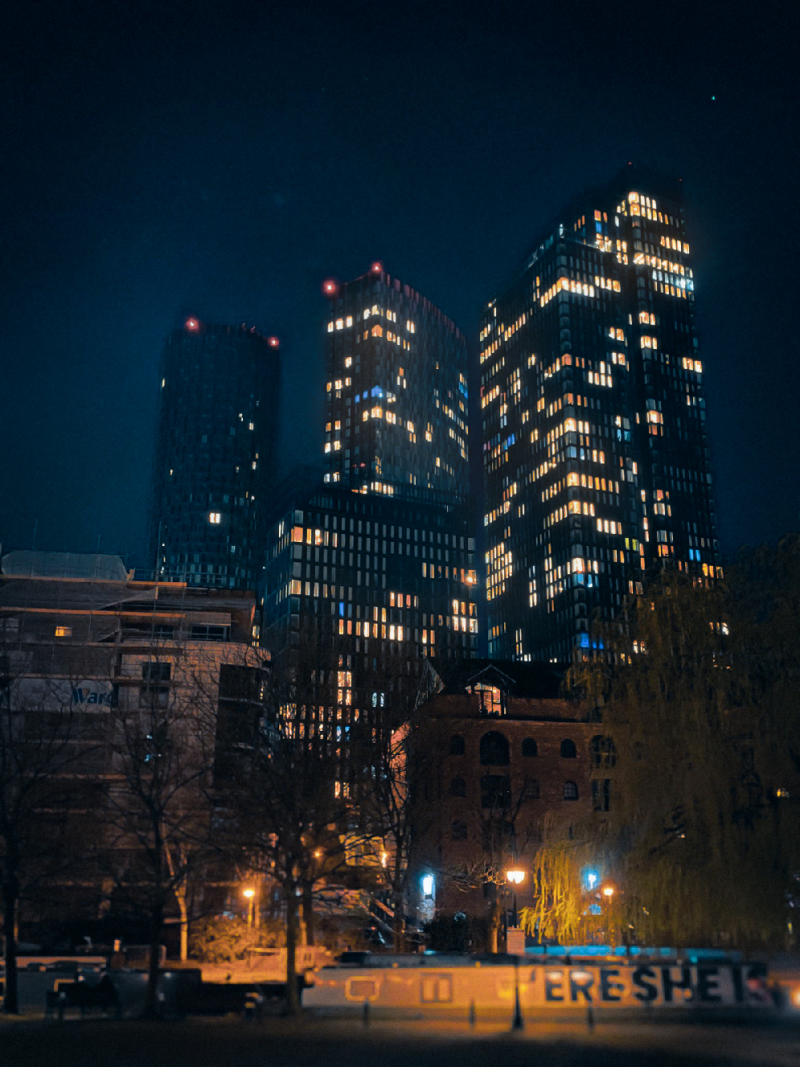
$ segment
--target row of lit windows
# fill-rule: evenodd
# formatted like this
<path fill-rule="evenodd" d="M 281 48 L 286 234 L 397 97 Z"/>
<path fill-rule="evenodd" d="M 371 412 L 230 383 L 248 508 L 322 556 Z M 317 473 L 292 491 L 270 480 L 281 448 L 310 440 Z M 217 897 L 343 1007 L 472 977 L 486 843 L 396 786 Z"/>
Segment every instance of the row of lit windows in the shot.
<path fill-rule="evenodd" d="M 610 373 L 598 372 L 591 370 L 587 370 L 583 373 L 588 384 L 609 388 L 613 388 L 614 383 Z"/>
<path fill-rule="evenodd" d="M 595 296 L 595 286 L 572 279 L 564 278 L 559 278 L 557 282 L 548 289 L 539 300 L 540 307 L 545 307 L 559 292 L 568 291 L 574 294 L 586 296 L 592 298 Z"/>
<path fill-rule="evenodd" d="M 660 239 L 660 244 L 663 246 L 688 255 L 690 251 L 689 245 L 678 240 L 661 234 Z"/>
<path fill-rule="evenodd" d="M 594 278 L 595 285 L 599 288 L 601 288 L 616 292 L 621 292 L 620 282 L 615 279 L 608 279 L 603 276 L 597 275 Z"/>

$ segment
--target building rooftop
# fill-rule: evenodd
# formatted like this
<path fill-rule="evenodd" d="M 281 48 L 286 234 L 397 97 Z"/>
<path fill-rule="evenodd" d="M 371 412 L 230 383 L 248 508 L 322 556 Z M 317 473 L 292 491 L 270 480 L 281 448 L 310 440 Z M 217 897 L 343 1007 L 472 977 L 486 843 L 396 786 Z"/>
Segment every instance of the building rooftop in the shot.
<path fill-rule="evenodd" d="M 55 552 L 19 550 L 5 554 L 0 561 L 0 574 L 7 577 L 24 577 L 70 579 L 89 579 L 113 581 L 126 581 L 129 576 L 122 559 L 118 555 L 83 553 Z"/>

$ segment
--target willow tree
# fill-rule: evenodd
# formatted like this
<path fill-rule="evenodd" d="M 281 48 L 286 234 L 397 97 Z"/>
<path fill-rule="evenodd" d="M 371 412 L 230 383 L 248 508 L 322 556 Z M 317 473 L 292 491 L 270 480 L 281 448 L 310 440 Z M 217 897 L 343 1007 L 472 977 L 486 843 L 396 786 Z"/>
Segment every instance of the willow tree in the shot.
<path fill-rule="evenodd" d="M 729 586 L 705 587 L 678 573 L 664 573 L 626 604 L 618 618 L 597 630 L 599 652 L 591 662 L 575 666 L 570 679 L 599 710 L 602 733 L 613 739 L 618 758 L 612 776 L 612 800 L 607 820 L 608 844 L 614 855 L 614 876 L 624 893 L 626 916 L 639 937 L 677 944 L 764 944 L 780 942 L 785 929 L 787 893 L 793 884 L 794 859 L 781 842 L 767 784 L 772 774 L 770 762 L 782 744 L 763 699 L 753 686 L 752 669 L 759 656 L 742 654 L 752 629 L 753 591 L 745 592 L 742 576 L 735 579 L 736 595 Z"/>
<path fill-rule="evenodd" d="M 544 940 L 552 940 L 562 944 L 580 942 L 586 939 L 593 900 L 588 897 L 584 889 L 583 871 L 590 865 L 595 867 L 597 859 L 597 843 L 591 837 L 589 825 L 567 827 L 555 820 L 545 818 L 541 845 L 536 849 L 530 864 L 530 895 L 533 904 L 520 910 L 520 925 L 530 934 Z"/>

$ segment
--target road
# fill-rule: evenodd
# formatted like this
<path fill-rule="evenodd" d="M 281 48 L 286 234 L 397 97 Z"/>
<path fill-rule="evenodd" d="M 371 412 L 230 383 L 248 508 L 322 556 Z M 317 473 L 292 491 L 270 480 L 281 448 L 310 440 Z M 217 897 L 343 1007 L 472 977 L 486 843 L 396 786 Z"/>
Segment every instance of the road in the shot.
<path fill-rule="evenodd" d="M 591 1031 L 584 1022 L 545 1021 L 526 1024 L 524 1032 L 511 1032 L 506 1026 L 480 1024 L 472 1029 L 466 1022 L 371 1022 L 368 1027 L 355 1020 L 266 1019 L 257 1023 L 230 1018 L 156 1022 L 102 1020 L 34 1022 L 0 1021 L 0 1060 L 16 1067 L 38 1067 L 45 1062 L 65 1067 L 220 1067 L 496 1067 L 651 1067 L 800 1067 L 800 1022 L 784 1020 L 769 1023 L 711 1024 L 698 1022 L 599 1022 Z"/>

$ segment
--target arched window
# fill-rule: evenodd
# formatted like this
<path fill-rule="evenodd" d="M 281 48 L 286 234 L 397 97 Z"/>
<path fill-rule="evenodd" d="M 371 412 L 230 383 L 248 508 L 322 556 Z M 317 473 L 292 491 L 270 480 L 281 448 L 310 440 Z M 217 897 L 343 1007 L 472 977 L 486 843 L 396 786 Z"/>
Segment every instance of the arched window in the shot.
<path fill-rule="evenodd" d="M 451 840 L 468 840 L 468 828 L 466 823 L 462 821 L 454 821 L 451 825 Z"/>
<path fill-rule="evenodd" d="M 540 786 L 537 779 L 525 776 L 523 787 L 523 800 L 535 800 L 540 798 Z"/>
<path fill-rule="evenodd" d="M 577 753 L 575 743 L 569 739 L 565 739 L 561 741 L 560 754 L 562 758 L 577 758 Z"/>
<path fill-rule="evenodd" d="M 466 797 L 466 782 L 463 778 L 457 777 L 452 780 L 450 788 L 450 795 L 454 797 Z"/>
<path fill-rule="evenodd" d="M 482 737 L 480 743 L 480 763 L 484 765 L 509 765 L 509 743 L 505 736 L 497 731 L 491 731 Z"/>
<path fill-rule="evenodd" d="M 453 735 L 450 740 L 449 751 L 449 755 L 463 755 L 465 751 L 465 745 L 463 735 Z"/>
<path fill-rule="evenodd" d="M 616 763 L 616 748 L 612 738 L 600 735 L 596 735 L 590 742 L 590 748 L 592 759 L 592 766 L 597 768 L 602 767 L 613 767 Z"/>
<path fill-rule="evenodd" d="M 526 758 L 531 757 L 536 757 L 538 754 L 538 748 L 536 740 L 529 737 L 522 740 L 522 756 Z"/>
<path fill-rule="evenodd" d="M 563 792 L 563 796 L 564 800 L 574 801 L 579 799 L 579 795 L 578 788 L 575 782 L 569 780 L 564 783 Z"/>

